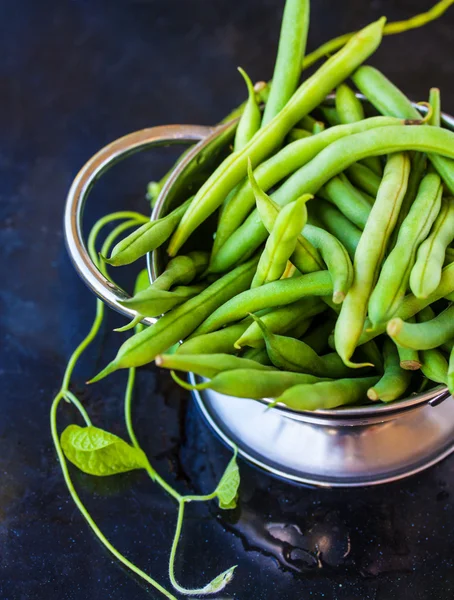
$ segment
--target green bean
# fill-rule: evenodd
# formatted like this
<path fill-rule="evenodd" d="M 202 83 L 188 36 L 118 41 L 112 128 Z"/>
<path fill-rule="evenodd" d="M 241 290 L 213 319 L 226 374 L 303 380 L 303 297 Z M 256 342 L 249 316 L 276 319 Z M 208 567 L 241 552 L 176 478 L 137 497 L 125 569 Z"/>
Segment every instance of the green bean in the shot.
<path fill-rule="evenodd" d="M 413 127 L 386 127 L 350 136 L 349 140 L 338 140 L 319 153 L 314 159 L 290 176 L 270 197 L 281 206 L 296 199 L 303 193 L 315 194 L 328 180 L 344 170 L 349 165 L 367 156 L 408 150 L 429 151 L 454 157 L 454 133 L 441 128 L 411 126 Z M 266 238 L 267 232 L 255 210 L 237 231 L 228 239 L 215 258 L 217 272 L 222 272 L 251 254 Z"/>
<path fill-rule="evenodd" d="M 291 332 L 303 322 L 312 317 L 324 311 L 327 307 L 317 298 L 304 298 L 293 303 L 275 308 L 260 318 L 273 333 L 284 333 Z M 260 347 L 264 344 L 260 329 L 256 323 L 252 322 L 246 330 L 235 342 L 235 346 L 238 350 L 245 346 Z"/>
<path fill-rule="evenodd" d="M 316 125 L 318 121 L 310 115 L 305 115 L 297 125 L 298 128 L 300 128 L 304 129 L 308 131 L 313 131 L 313 130 Z"/>
<path fill-rule="evenodd" d="M 355 93 L 346 83 L 343 83 L 337 87 L 335 99 L 335 106 L 341 123 L 347 124 L 365 120 L 365 115 L 363 105 L 362 103 Z M 370 168 L 374 173 L 380 176 L 382 175 L 382 169 L 380 161 L 378 157 L 370 157 L 364 160 L 364 164 Z"/>
<path fill-rule="evenodd" d="M 422 323 L 409 323 L 397 318 L 390 320 L 387 325 L 387 333 L 395 342 L 401 346 L 417 350 L 423 350 L 437 348 L 442 344 L 447 342 L 454 337 L 454 306 L 453 304 L 437 316 L 429 321 Z"/>
<path fill-rule="evenodd" d="M 436 289 L 440 281 L 447 246 L 451 243 L 454 238 L 454 198 L 443 198 L 441 202 L 441 209 L 435 221 L 428 237 L 421 244 L 418 249 L 416 261 L 410 275 L 410 287 L 412 291 L 418 298 L 422 298 L 426 297 Z"/>
<path fill-rule="evenodd" d="M 216 281 L 199 294 L 165 315 L 152 326 L 134 335 L 122 344 L 115 359 L 91 381 L 97 381 L 118 369 L 141 366 L 150 362 L 157 356 L 194 331 L 200 323 L 218 307 L 237 294 L 249 287 L 256 268 L 257 259 L 254 258 L 236 268 Z"/>
<path fill-rule="evenodd" d="M 325 124 L 321 121 L 316 121 L 312 130 L 312 134 L 315 135 L 322 133 L 325 129 Z"/>
<path fill-rule="evenodd" d="M 347 172 L 348 176 L 354 185 L 374 198 L 376 197 L 381 181 L 381 177 L 365 165 L 360 163 L 355 163 L 348 167 Z M 366 157 L 363 161 L 367 159 L 372 157 Z"/>
<path fill-rule="evenodd" d="M 193 231 L 221 205 L 227 193 L 246 175 L 248 157 L 254 167 L 272 153 L 282 142 L 289 130 L 300 120 L 321 102 L 330 90 L 352 73 L 379 45 L 384 24 L 383 18 L 364 29 L 341 50 L 327 61 L 315 74 L 307 79 L 298 89 L 282 110 L 264 127 L 256 135 L 242 150 L 227 157 L 199 190 L 172 237 L 168 251 L 169 255 L 174 256 Z"/>
<path fill-rule="evenodd" d="M 449 391 L 453 396 L 454 392 L 454 345 L 452 349 L 451 349 L 448 367 L 447 383 Z"/>
<path fill-rule="evenodd" d="M 302 372 L 322 377 L 337 378 L 348 376 L 352 370 L 345 366 L 340 358 L 336 353 L 320 356 L 309 346 L 302 341 L 293 338 L 275 334 L 268 330 L 265 324 L 257 317 L 253 316 L 255 321 L 261 329 L 265 342 L 269 358 L 275 366 L 283 370 L 288 371 Z"/>
<path fill-rule="evenodd" d="M 311 325 L 312 321 L 312 318 L 307 318 L 298 323 L 296 327 L 289 332 L 289 336 L 294 338 L 299 339 L 305 334 Z"/>
<path fill-rule="evenodd" d="M 300 128 L 293 128 L 289 133 L 287 138 L 288 142 L 293 142 L 299 140 L 306 139 L 312 137 L 313 133 L 304 129 Z"/>
<path fill-rule="evenodd" d="M 364 198 L 360 192 L 354 188 L 354 187 L 343 174 L 332 178 L 320 191 L 320 195 L 334 205 L 354 224 L 360 229 L 364 229 L 371 210 L 371 206 Z"/>
<path fill-rule="evenodd" d="M 297 236 L 294 251 L 291 257 L 291 261 L 302 273 L 313 272 L 324 268 L 324 264 L 319 252 L 315 249 L 311 243 L 301 236 Z M 274 203 L 268 195 L 258 186 L 251 169 L 249 169 L 248 176 L 256 198 L 257 208 L 260 218 L 269 233 L 271 233 L 280 215 L 280 207 Z M 305 203 L 313 197 L 307 194 L 301 197 L 304 201 L 304 222 L 307 214 Z M 212 263 L 210 269 L 214 268 Z"/>
<path fill-rule="evenodd" d="M 411 165 L 409 178 L 406 192 L 397 219 L 396 225 L 391 238 L 390 247 L 394 247 L 403 222 L 410 210 L 415 200 L 426 169 L 427 160 L 425 154 L 417 152 L 411 156 Z"/>
<path fill-rule="evenodd" d="M 297 88 L 301 73 L 301 67 L 306 48 L 309 20 L 310 4 L 309 0 L 286 0 L 283 16 L 278 49 L 270 93 L 264 112 L 262 126 L 271 121 L 284 107 L 291 98 Z"/>
<path fill-rule="evenodd" d="M 355 83 L 360 90 L 371 102 L 379 112 L 385 115 L 394 116 L 409 119 L 416 119 L 420 118 L 420 113 L 413 106 L 410 101 L 395 85 L 378 70 L 369 66 L 361 66 L 352 77 Z M 450 193 L 454 195 L 454 162 L 447 157 L 439 156 L 435 153 L 430 153 L 429 158 L 448 188 Z"/>
<path fill-rule="evenodd" d="M 350 359 L 359 341 L 366 317 L 368 301 L 378 276 L 379 269 L 405 192 L 408 180 L 410 163 L 407 155 L 399 153 L 390 155 L 386 164 L 382 181 L 377 198 L 357 248 L 354 261 L 354 281 L 342 305 L 340 314 L 335 327 L 335 342 L 336 350 L 348 367 L 354 365 Z"/>
<path fill-rule="evenodd" d="M 130 264 L 139 258 L 161 246 L 172 234 L 185 213 L 192 202 L 192 198 L 189 198 L 185 203 L 175 209 L 166 216 L 157 220 L 153 220 L 141 226 L 117 244 L 113 249 L 109 259 L 102 257 L 106 262 L 113 266 L 121 266 Z"/>
<path fill-rule="evenodd" d="M 303 384 L 314 384 L 321 379 L 311 375 L 281 371 L 261 371 L 258 378 L 256 369 L 239 369 L 222 372 L 216 375 L 209 381 L 195 385 L 191 385 L 174 376 L 174 379 L 184 388 L 190 390 L 198 390 L 211 389 L 217 392 L 231 396 L 243 398 L 261 399 L 262 398 L 270 398 L 281 395 L 286 390 L 294 385 Z"/>
<path fill-rule="evenodd" d="M 318 106 L 318 110 L 322 115 L 324 119 L 330 126 L 335 127 L 341 125 L 341 121 L 335 107 L 327 106 Z"/>
<path fill-rule="evenodd" d="M 313 212 L 320 220 L 325 229 L 340 240 L 353 260 L 361 234 L 361 230 L 357 227 L 347 218 L 336 207 L 318 197 L 316 201 L 311 203 L 309 210 L 309 218 Z"/>
<path fill-rule="evenodd" d="M 365 361 L 375 366 L 376 370 L 383 372 L 384 365 L 383 362 L 382 354 L 375 341 L 376 340 L 370 340 L 358 348 L 358 352 L 360 359 Z"/>
<path fill-rule="evenodd" d="M 171 259 L 162 274 L 157 277 L 153 282 L 150 287 L 154 289 L 165 290 L 169 290 L 172 286 L 181 285 L 186 285 L 190 283 L 199 275 L 204 272 L 208 264 L 209 256 L 206 252 L 194 251 L 185 256 L 183 255 Z"/>
<path fill-rule="evenodd" d="M 284 404 L 287 407 L 297 411 L 312 411 L 320 409 L 332 409 L 341 406 L 358 403 L 363 401 L 369 388 L 375 384 L 377 377 L 369 377 L 365 378 L 347 378 L 329 382 L 319 382 L 311 384 L 304 384 L 296 385 L 290 388 L 277 398 L 276 403 Z"/>
<path fill-rule="evenodd" d="M 338 239 L 323 229 L 307 223 L 303 230 L 303 237 L 307 239 L 320 253 L 325 263 L 332 278 L 333 290 L 332 301 L 336 304 L 340 304 L 344 299 L 352 284 L 353 278 L 353 267 L 346 249 Z"/>
<path fill-rule="evenodd" d="M 288 144 L 277 153 L 261 164 L 253 171 L 259 187 L 266 191 L 315 157 L 319 152 L 338 139 L 346 138 L 351 135 L 379 127 L 390 125 L 402 126 L 405 121 L 386 117 L 375 117 L 349 125 L 341 125 L 326 130 L 320 134 Z M 223 210 L 216 235 L 223 241 L 218 244 L 219 248 L 225 241 L 243 222 L 255 204 L 255 197 L 250 183 L 247 179 L 243 184 L 240 184 L 229 204 Z"/>
<path fill-rule="evenodd" d="M 327 339 L 330 334 L 334 329 L 335 321 L 327 318 L 323 321 L 317 325 L 306 335 L 302 338 L 303 342 L 314 350 L 317 354 L 321 354 L 328 346 Z"/>
<path fill-rule="evenodd" d="M 425 308 L 441 299 L 449 297 L 454 291 L 454 263 L 451 263 L 443 269 L 440 283 L 436 290 L 426 298 L 421 299 L 416 297 L 412 294 L 407 295 L 398 309 L 395 314 L 395 318 L 400 318 L 405 321 L 417 314 Z M 380 325 L 373 329 L 369 320 L 367 318 L 358 344 L 360 345 L 381 334 L 386 330 L 386 325 Z"/>
<path fill-rule="evenodd" d="M 250 317 L 238 323 L 208 334 L 193 337 L 184 341 L 177 349 L 177 354 L 209 354 L 220 353 L 235 354 L 238 350 L 233 346 L 239 336 L 243 334 L 249 326 L 251 322 Z"/>
<path fill-rule="evenodd" d="M 201 354 L 197 355 L 193 354 L 184 355 L 178 354 L 161 354 L 156 357 L 155 362 L 157 366 L 168 369 L 192 372 L 200 376 L 211 378 L 221 372 L 237 369 L 260 370 L 273 370 L 273 367 L 263 365 L 258 362 L 226 354 Z"/>
<path fill-rule="evenodd" d="M 278 214 L 274 223 L 258 264 L 256 273 L 252 282 L 251 288 L 258 287 L 262 285 L 281 278 L 286 268 L 288 260 L 294 252 L 298 236 L 306 223 L 307 217 L 307 211 L 306 206 L 307 196 L 303 196 L 298 200 L 285 206 Z M 249 175 L 252 176 L 252 170 Z"/>
<path fill-rule="evenodd" d="M 400 361 L 400 365 L 403 369 L 410 370 L 419 370 L 421 366 L 421 363 L 419 359 L 418 351 L 407 348 L 401 347 L 403 346 L 396 345 L 399 356 Z M 408 319 L 408 321 L 414 323 L 416 318 L 412 317 Z"/>
<path fill-rule="evenodd" d="M 243 318 L 250 313 L 266 308 L 286 305 L 304 297 L 313 296 L 323 296 L 332 293 L 332 283 L 330 275 L 326 270 L 291 278 L 284 279 L 265 284 L 259 288 L 255 288 L 239 293 L 217 309 L 196 329 L 195 334 L 198 335 L 216 330 L 224 325 Z"/>
<path fill-rule="evenodd" d="M 429 121 L 429 125 L 440 127 L 441 125 L 441 111 L 440 96 L 440 92 L 439 88 L 430 88 L 429 103 L 432 109 L 432 115 Z"/>
<path fill-rule="evenodd" d="M 252 83 L 246 72 L 242 68 L 238 67 L 238 70 L 242 76 L 246 84 L 248 92 L 248 99 L 244 108 L 244 110 L 239 120 L 235 135 L 234 144 L 234 151 L 238 151 L 246 145 L 260 128 L 261 120 L 261 112 L 257 102 L 254 88 Z"/>
<path fill-rule="evenodd" d="M 421 371 L 427 378 L 434 382 L 447 385 L 448 381 L 448 370 L 449 368 L 448 363 L 442 352 L 437 349 L 431 349 L 427 350 L 420 351 L 421 363 Z"/>
<path fill-rule="evenodd" d="M 384 360 L 384 374 L 375 385 L 368 389 L 367 395 L 370 400 L 375 401 L 389 402 L 400 398 L 405 392 L 410 384 L 411 376 L 411 371 L 406 370 L 401 367 L 398 351 L 394 343 L 389 340 L 385 340 L 383 348 Z"/>
<path fill-rule="evenodd" d="M 346 83 L 342 83 L 336 88 L 335 103 L 336 109 L 341 123 L 347 124 L 363 120 L 365 117 L 363 106 L 361 102 L 354 92 Z"/>
<path fill-rule="evenodd" d="M 156 289 L 152 286 L 130 298 L 119 302 L 123 306 L 137 311 L 140 317 L 139 322 L 145 317 L 157 317 L 180 305 L 184 302 L 200 293 L 208 287 L 208 283 L 200 283 L 189 286 L 177 286 L 170 291 L 160 289 Z M 132 321 L 127 327 L 127 329 L 132 328 Z M 122 327 L 121 331 L 127 330 Z"/>
<path fill-rule="evenodd" d="M 271 361 L 269 359 L 267 352 L 265 348 L 250 348 L 243 354 L 243 358 L 256 361 L 262 364 L 267 365 L 271 365 Z"/>
<path fill-rule="evenodd" d="M 368 312 L 373 328 L 379 323 L 387 322 L 394 314 L 405 296 L 409 281 L 411 271 L 415 263 L 416 255 L 419 246 L 426 238 L 440 210 L 442 191 L 443 191 L 440 177 L 435 173 L 429 173 L 422 181 L 415 200 L 400 229 L 395 246 L 383 264 L 378 280 L 369 300 Z"/>

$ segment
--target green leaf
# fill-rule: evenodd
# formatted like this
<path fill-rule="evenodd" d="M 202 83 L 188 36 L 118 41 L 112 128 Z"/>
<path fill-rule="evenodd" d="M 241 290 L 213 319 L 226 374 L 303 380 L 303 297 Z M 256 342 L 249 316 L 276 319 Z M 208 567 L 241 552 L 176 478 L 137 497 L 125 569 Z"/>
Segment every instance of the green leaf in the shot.
<path fill-rule="evenodd" d="M 201 589 L 197 591 L 198 595 L 213 594 L 218 592 L 224 589 L 228 583 L 232 580 L 234 575 L 234 571 L 237 565 L 233 566 L 216 577 L 209 583 Z"/>
<path fill-rule="evenodd" d="M 238 490 L 240 482 L 240 478 L 239 469 L 236 460 L 237 451 L 235 448 L 235 453 L 228 465 L 216 489 L 216 494 L 218 498 L 220 508 L 226 510 L 235 508 L 237 504 Z"/>
<path fill-rule="evenodd" d="M 61 436 L 61 446 L 67 459 L 85 473 L 98 476 L 106 476 L 129 471 L 136 469 L 146 468 L 148 461 L 142 450 L 133 447 L 117 436 L 98 428 L 92 426 L 82 427 L 75 425 L 69 425 L 63 432 Z"/>

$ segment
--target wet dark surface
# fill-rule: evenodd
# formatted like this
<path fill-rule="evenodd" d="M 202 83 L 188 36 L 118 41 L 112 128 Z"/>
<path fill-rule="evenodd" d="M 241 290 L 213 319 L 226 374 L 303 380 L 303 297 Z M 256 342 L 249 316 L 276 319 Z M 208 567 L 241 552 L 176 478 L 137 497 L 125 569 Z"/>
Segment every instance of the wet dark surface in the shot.
<path fill-rule="evenodd" d="M 147 126 L 172 122 L 213 124 L 243 99 L 243 84 L 235 68 L 240 63 L 254 79 L 270 77 L 282 2 L 275 0 L 120 0 L 105 2 L 90 0 L 28 1 L 0 2 L 0 235 L 2 284 L 0 290 L 0 599 L 5 600 L 145 599 L 159 596 L 114 562 L 97 541 L 69 499 L 50 440 L 48 412 L 69 355 L 89 327 L 94 314 L 94 299 L 76 275 L 65 252 L 61 223 L 64 197 L 80 165 L 101 146 L 124 133 Z M 344 491 L 312 490 L 278 481 L 241 462 L 241 497 L 238 509 L 221 515 L 215 505 L 188 507 L 177 565 L 178 578 L 187 586 L 199 586 L 233 564 L 239 564 L 235 578 L 222 596 L 244 600 L 299 600 L 328 598 L 337 600 L 450 599 L 454 594 L 454 458 L 448 459 L 428 472 L 403 482 L 374 489 Z M 159 472 L 182 491 L 210 492 L 230 457 L 228 450 L 214 437 L 191 401 L 163 374 L 147 368 L 140 374 L 134 419 L 140 440 Z M 75 484 L 103 531 L 132 560 L 167 586 L 167 562 L 176 515 L 174 504 L 140 472 L 99 480 L 74 472 Z M 430 86 L 441 86 L 444 110 L 454 113 L 453 9 L 442 21 L 415 32 L 387 39 L 370 62 L 380 67 L 414 99 L 425 100 Z M 73 389 L 84 402 L 95 424 L 125 436 L 121 403 L 126 376 L 121 372 L 87 391 L 82 383 L 113 355 L 122 335 L 107 333 L 124 320 L 111 314 L 103 330 L 76 370 Z M 384 14 L 397 20 L 429 7 L 431 1 L 356 1 L 316 0 L 313 7 L 310 47 Z M 102 182 L 92 196 L 89 219 L 118 208 L 148 209 L 143 194 L 147 180 L 160 176 L 171 163 L 170 153 L 155 152 L 120 166 Z M 78 417 L 67 406 L 61 415 L 61 427 Z"/>

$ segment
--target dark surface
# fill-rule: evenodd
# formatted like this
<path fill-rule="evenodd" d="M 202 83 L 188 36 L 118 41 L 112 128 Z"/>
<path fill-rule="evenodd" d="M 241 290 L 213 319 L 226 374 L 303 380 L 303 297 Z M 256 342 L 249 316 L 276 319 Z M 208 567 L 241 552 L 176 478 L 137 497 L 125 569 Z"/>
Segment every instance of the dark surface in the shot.
<path fill-rule="evenodd" d="M 89 327 L 94 314 L 94 299 L 74 272 L 65 252 L 61 223 L 65 194 L 80 165 L 97 149 L 120 135 L 147 126 L 172 122 L 213 124 L 243 99 L 243 83 L 235 68 L 240 63 L 255 80 L 271 76 L 282 0 L 113 0 L 5 1 L 0 2 L 0 234 L 2 254 L 0 377 L 0 599 L 5 600 L 145 599 L 159 597 L 124 570 L 100 546 L 69 499 L 50 440 L 48 412 L 69 355 Z M 257 600 L 303 600 L 314 598 L 367 600 L 452 598 L 454 593 L 454 520 L 453 516 L 454 458 L 404 483 L 367 490 L 343 491 L 311 490 L 279 482 L 241 462 L 242 483 L 240 508 L 222 517 L 214 505 L 189 507 L 177 564 L 178 578 L 186 585 L 199 586 L 233 564 L 239 565 L 235 579 L 222 597 Z M 208 429 L 193 406 L 165 375 L 147 369 L 140 375 L 135 414 L 138 434 L 154 465 L 182 491 L 210 492 L 230 455 Z M 76 485 L 103 531 L 131 559 L 168 587 L 166 568 L 175 518 L 175 505 L 140 472 L 99 481 L 74 472 Z M 441 86 L 444 110 L 454 112 L 453 45 L 454 8 L 441 21 L 415 32 L 387 39 L 370 62 L 380 67 L 414 99 L 427 99 L 429 86 Z M 313 3 L 310 47 L 385 14 L 397 20 L 429 7 L 431 1 L 359 1 L 318 0 Z M 85 392 L 82 383 L 113 355 L 121 334 L 109 334 L 95 343 L 76 370 L 73 389 L 82 397 L 95 423 L 123 435 L 122 400 L 125 374 L 118 374 Z M 147 211 L 143 193 L 147 180 L 158 177 L 171 162 L 170 155 L 157 152 L 118 168 L 103 181 L 92 198 L 91 218 L 123 206 Z M 123 321 L 117 316 L 110 316 L 104 331 Z M 65 406 L 62 426 L 76 415 Z"/>

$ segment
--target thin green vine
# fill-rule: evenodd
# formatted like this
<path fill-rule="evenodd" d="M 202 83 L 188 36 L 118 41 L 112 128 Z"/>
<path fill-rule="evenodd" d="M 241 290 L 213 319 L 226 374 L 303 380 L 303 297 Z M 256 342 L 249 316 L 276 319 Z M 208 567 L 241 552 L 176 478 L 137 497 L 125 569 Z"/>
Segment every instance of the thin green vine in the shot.
<path fill-rule="evenodd" d="M 62 399 L 73 404 L 79 412 L 91 434 L 114 438 L 121 444 L 127 444 L 120 439 L 94 427 L 85 409 L 79 400 L 69 388 L 73 372 L 81 356 L 99 332 L 105 313 L 105 306 L 99 298 L 96 302 L 96 314 L 92 325 L 87 335 L 80 343 L 72 354 L 67 364 L 60 389 L 53 400 L 50 413 L 51 434 L 67 488 L 74 502 L 92 530 L 101 542 L 117 559 L 170 600 L 178 600 L 155 580 L 130 561 L 113 546 L 101 531 L 89 513 L 76 491 L 71 479 L 66 458 L 58 432 L 57 419 L 57 410 Z M 140 468 L 144 468 L 151 479 L 160 485 L 178 503 L 178 517 L 169 560 L 169 573 L 170 581 L 177 591 L 184 594 L 210 594 L 221 590 L 231 580 L 235 566 L 229 569 L 202 588 L 191 590 L 180 586 L 176 580 L 174 569 L 175 559 L 183 522 L 185 503 L 207 501 L 218 497 L 222 508 L 232 508 L 234 504 L 223 506 L 226 491 L 222 489 L 223 481 L 231 468 L 231 462 L 215 491 L 207 495 L 192 495 L 182 496 L 167 483 L 155 470 L 141 449 L 132 424 L 132 403 L 136 372 L 136 368 L 130 368 L 128 374 L 128 378 L 124 399 L 124 413 L 126 428 L 132 445 L 140 459 Z M 96 251 L 96 243 L 98 235 L 106 225 L 118 220 L 123 220 L 107 236 L 102 246 L 101 255 L 107 255 L 113 243 L 123 232 L 132 227 L 139 226 L 149 220 L 145 216 L 129 211 L 123 211 L 110 214 L 99 220 L 91 230 L 88 240 L 88 248 L 91 259 L 104 276 L 110 279 L 106 266 Z M 138 323 L 135 327 L 136 332 L 142 330 L 144 325 Z M 77 426 L 69 426 L 66 431 L 71 428 L 85 431 Z M 137 465 L 130 468 L 138 468 Z"/>

